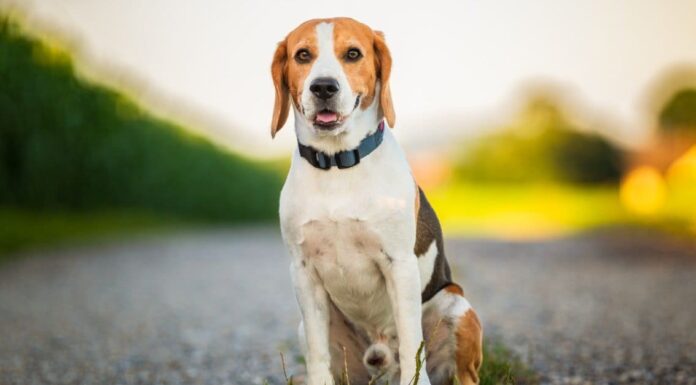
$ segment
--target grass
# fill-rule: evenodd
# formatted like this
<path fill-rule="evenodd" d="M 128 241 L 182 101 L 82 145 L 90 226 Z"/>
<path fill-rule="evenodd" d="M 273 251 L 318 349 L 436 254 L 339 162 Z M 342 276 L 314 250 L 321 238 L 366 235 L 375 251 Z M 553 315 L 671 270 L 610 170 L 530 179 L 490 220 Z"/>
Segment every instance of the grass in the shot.
<path fill-rule="evenodd" d="M 12 253 L 33 248 L 52 246 L 69 243 L 94 241 L 111 237 L 137 234 L 156 230 L 173 229 L 184 225 L 183 222 L 140 212 L 125 212 L 121 211 L 101 212 L 90 212 L 90 213 L 30 211 L 13 208 L 0 208 L 0 262 L 7 260 Z"/>
<path fill-rule="evenodd" d="M 519 357 L 512 352 L 499 342 L 495 341 L 484 341 L 484 358 L 482 366 L 479 372 L 480 376 L 480 385 L 527 385 L 536 384 L 539 382 L 536 374 L 521 361 Z"/>

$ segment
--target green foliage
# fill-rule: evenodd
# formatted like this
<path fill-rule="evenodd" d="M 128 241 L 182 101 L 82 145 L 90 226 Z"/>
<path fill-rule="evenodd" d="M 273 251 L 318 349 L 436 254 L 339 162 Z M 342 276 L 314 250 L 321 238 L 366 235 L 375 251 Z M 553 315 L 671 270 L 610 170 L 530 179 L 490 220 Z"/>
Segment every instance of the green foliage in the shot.
<path fill-rule="evenodd" d="M 660 128 L 664 130 L 680 130 L 689 129 L 696 132 L 696 89 L 685 89 L 676 93 L 666 104 L 660 113 L 659 118 Z"/>
<path fill-rule="evenodd" d="M 269 167 L 235 156 L 171 123 L 151 116 L 120 94 L 82 80 L 76 75 L 69 56 L 46 44 L 25 36 L 14 23 L 0 16 L 0 162 L 0 204 L 39 209 L 79 210 L 110 209 L 141 209 L 160 214 L 196 219 L 232 221 L 274 218 L 277 212 L 277 198 L 281 184 L 278 173 Z"/>
<path fill-rule="evenodd" d="M 456 176 L 466 180 L 492 182 L 527 182 L 552 181 L 572 183 L 594 183 L 615 182 L 619 180 L 621 173 L 621 153 L 616 147 L 598 135 L 580 132 L 569 123 L 551 102 L 539 100 L 530 104 L 517 122 L 501 132 L 482 139 L 469 149 L 457 163 L 455 168 Z"/>

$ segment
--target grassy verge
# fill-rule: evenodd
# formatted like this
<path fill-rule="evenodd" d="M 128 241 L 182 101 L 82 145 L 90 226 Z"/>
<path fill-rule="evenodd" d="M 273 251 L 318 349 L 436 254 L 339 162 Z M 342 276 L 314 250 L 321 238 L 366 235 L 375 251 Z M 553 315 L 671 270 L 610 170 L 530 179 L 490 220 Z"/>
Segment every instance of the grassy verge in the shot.
<path fill-rule="evenodd" d="M 152 215 L 134 212 L 122 212 L 118 211 L 89 213 L 29 211 L 12 208 L 0 208 L 0 262 L 6 260 L 11 253 L 36 247 L 103 239 L 117 235 L 121 236 L 157 230 L 172 229 L 183 226 L 182 222 Z"/>

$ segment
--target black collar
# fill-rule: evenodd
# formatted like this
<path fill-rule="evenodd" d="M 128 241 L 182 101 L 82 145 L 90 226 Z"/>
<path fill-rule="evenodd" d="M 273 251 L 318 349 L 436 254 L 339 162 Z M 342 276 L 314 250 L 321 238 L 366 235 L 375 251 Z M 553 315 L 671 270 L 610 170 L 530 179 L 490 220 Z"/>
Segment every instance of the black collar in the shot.
<path fill-rule="evenodd" d="M 328 155 L 309 146 L 304 145 L 298 142 L 299 150 L 300 155 L 307 160 L 310 164 L 316 168 L 324 170 L 328 170 L 335 166 L 340 169 L 350 168 L 360 163 L 360 160 L 368 155 L 372 152 L 382 143 L 384 131 L 384 122 L 381 121 L 376 131 L 362 140 L 357 148 L 339 152 L 333 155 Z"/>

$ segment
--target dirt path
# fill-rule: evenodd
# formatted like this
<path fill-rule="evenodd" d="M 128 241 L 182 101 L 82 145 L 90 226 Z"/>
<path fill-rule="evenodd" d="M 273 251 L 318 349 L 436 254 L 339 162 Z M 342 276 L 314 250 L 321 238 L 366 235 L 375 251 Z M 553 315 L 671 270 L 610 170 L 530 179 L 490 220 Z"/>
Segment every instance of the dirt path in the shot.
<path fill-rule="evenodd" d="M 194 233 L 115 244 L 39 252 L 0 267 L 0 384 L 243 384 L 282 383 L 279 350 L 285 353 L 290 371 L 298 370 L 295 336 L 298 314 L 288 275 L 287 260 L 278 233 L 268 228 Z M 488 335 L 499 338 L 522 354 L 542 375 L 545 383 L 696 383 L 696 248 L 654 237 L 631 234 L 602 234 L 545 243 L 518 244 L 454 239 L 447 244 L 450 260 L 472 303 L 477 307 Z"/>

